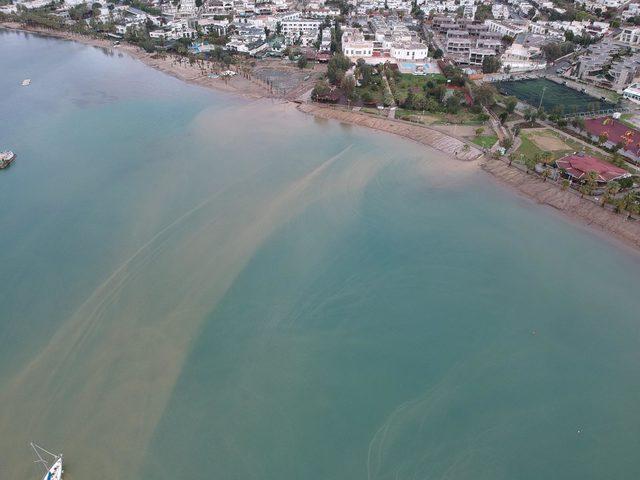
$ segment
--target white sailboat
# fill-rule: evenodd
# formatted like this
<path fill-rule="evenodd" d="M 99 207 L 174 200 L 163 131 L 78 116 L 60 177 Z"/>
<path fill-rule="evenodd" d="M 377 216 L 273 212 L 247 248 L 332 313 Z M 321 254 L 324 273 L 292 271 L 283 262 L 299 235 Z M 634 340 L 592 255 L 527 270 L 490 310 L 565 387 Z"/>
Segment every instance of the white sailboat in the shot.
<path fill-rule="evenodd" d="M 63 472 L 63 459 L 62 454 L 57 455 L 50 452 L 32 442 L 31 445 L 37 457 L 36 463 L 42 464 L 45 470 L 45 473 L 41 480 L 61 480 Z M 41 454 L 47 455 L 52 458 L 51 463 L 46 461 Z"/>

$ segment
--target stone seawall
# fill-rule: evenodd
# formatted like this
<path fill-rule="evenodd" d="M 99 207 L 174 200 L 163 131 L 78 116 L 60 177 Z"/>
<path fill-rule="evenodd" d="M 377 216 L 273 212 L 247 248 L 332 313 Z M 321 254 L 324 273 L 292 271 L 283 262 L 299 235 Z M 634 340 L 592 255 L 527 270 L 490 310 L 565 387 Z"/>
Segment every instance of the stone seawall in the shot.
<path fill-rule="evenodd" d="M 482 168 L 502 182 L 514 188 L 523 194 L 542 204 L 550 206 L 580 222 L 597 228 L 635 248 L 640 250 L 640 221 L 629 219 L 626 212 L 618 214 L 604 208 L 590 200 L 582 198 L 573 191 L 563 190 L 552 181 L 545 182 L 533 174 L 528 174 L 508 165 L 501 160 L 489 159 L 482 163 Z"/>
<path fill-rule="evenodd" d="M 337 120 L 343 122 L 362 126 L 402 136 L 431 147 L 453 156 L 458 159 L 467 161 L 476 160 L 482 155 L 482 151 L 474 146 L 440 132 L 424 126 L 411 124 L 406 122 L 380 117 L 364 113 L 356 112 L 310 103 L 303 103 L 298 106 L 299 110 L 321 118 Z"/>

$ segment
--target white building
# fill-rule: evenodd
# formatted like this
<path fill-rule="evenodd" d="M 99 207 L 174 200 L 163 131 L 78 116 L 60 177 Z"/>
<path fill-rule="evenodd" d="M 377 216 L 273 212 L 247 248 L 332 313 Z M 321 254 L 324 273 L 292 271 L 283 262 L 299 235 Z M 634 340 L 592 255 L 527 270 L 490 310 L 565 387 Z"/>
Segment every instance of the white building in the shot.
<path fill-rule="evenodd" d="M 503 36 L 508 36 L 514 38 L 520 33 L 524 33 L 526 29 L 520 25 L 516 25 L 504 22 L 500 22 L 493 20 L 485 20 L 485 25 L 487 25 L 490 32 L 495 32 L 500 34 Z"/>
<path fill-rule="evenodd" d="M 623 90 L 623 97 L 637 104 L 640 104 L 640 83 L 633 83 Z"/>
<path fill-rule="evenodd" d="M 330 29 L 326 28 L 325 27 L 322 31 L 321 40 L 319 48 L 320 53 L 326 53 L 330 52 L 331 44 L 331 33 Z"/>
<path fill-rule="evenodd" d="M 469 50 L 468 64 L 471 65 L 481 66 L 485 58 L 495 56 L 496 54 L 495 50 L 491 49 L 474 47 Z"/>
<path fill-rule="evenodd" d="M 420 43 L 396 43 L 391 45 L 391 56 L 397 60 L 402 61 L 423 61 L 428 58 L 428 49 L 427 45 Z"/>
<path fill-rule="evenodd" d="M 364 35 L 358 29 L 352 28 L 346 28 L 341 37 L 343 54 L 350 58 L 354 62 L 361 58 L 365 59 L 373 56 L 374 43 L 373 41 L 365 40 Z"/>
<path fill-rule="evenodd" d="M 509 10 L 507 5 L 501 4 L 495 4 L 491 6 L 492 10 L 492 14 L 495 20 L 496 19 L 508 19 L 509 17 Z"/>
<path fill-rule="evenodd" d="M 546 62 L 532 60 L 533 50 L 517 43 L 513 43 L 501 56 L 502 68 L 511 72 L 521 72 L 537 70 L 546 68 Z"/>
<path fill-rule="evenodd" d="M 293 19 L 291 20 L 284 20 L 281 22 L 282 32 L 285 36 L 312 35 L 317 35 L 319 28 L 322 23 L 322 20 L 312 19 Z"/>
<path fill-rule="evenodd" d="M 640 45 L 640 28 L 624 28 L 621 33 L 619 39 L 621 42 L 630 45 Z"/>

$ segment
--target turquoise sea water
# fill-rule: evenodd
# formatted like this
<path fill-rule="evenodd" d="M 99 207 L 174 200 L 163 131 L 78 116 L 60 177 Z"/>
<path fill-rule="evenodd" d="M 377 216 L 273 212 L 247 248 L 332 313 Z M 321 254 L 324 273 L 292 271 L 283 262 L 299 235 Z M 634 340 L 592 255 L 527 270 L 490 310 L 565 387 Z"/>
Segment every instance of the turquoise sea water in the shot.
<path fill-rule="evenodd" d="M 448 160 L 436 152 L 392 136 L 315 119 L 272 101 L 251 102 L 189 86 L 127 58 L 72 43 L 0 31 L 0 147 L 18 151 L 18 161 L 0 177 L 0 478 L 38 478 L 27 443 L 32 440 L 65 454 L 66 479 L 523 479 L 636 479 L 640 474 L 639 298 L 640 262 L 637 256 L 493 184 L 477 167 Z M 22 78 L 33 78 L 30 87 L 20 87 Z"/>

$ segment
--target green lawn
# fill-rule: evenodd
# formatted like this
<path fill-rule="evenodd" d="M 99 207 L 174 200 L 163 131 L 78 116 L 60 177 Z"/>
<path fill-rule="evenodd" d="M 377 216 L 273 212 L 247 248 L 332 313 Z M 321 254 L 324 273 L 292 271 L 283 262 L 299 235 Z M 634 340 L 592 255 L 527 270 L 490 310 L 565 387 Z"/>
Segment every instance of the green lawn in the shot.
<path fill-rule="evenodd" d="M 539 148 L 522 132 L 520 134 L 521 143 L 520 147 L 516 150 L 515 154 L 518 161 L 522 159 L 524 160 L 527 159 L 533 160 L 537 155 L 542 155 L 543 151 Z"/>
<path fill-rule="evenodd" d="M 356 91 L 360 97 L 366 96 L 365 93 L 366 91 L 370 96 L 371 100 L 377 104 L 382 104 L 383 96 L 381 89 L 375 85 L 371 85 L 366 87 L 356 87 Z"/>
<path fill-rule="evenodd" d="M 396 90 L 398 98 L 405 99 L 410 89 L 418 90 L 423 93 L 425 84 L 429 81 L 431 81 L 437 84 L 446 83 L 446 78 L 440 74 L 435 74 L 423 76 L 419 76 L 410 74 L 400 74 L 399 78 L 396 82 Z"/>
<path fill-rule="evenodd" d="M 583 145 L 576 140 L 562 136 L 553 131 L 546 131 L 547 136 L 552 136 L 561 139 L 569 148 L 563 150 L 551 151 L 554 161 L 576 151 L 583 151 L 587 154 L 604 160 L 611 161 L 610 157 Z M 528 134 L 526 130 L 522 130 L 520 134 L 521 145 L 515 153 L 518 161 L 521 159 L 535 159 L 537 155 L 542 155 L 545 151 L 540 148 L 536 145 L 528 138 Z"/>
<path fill-rule="evenodd" d="M 492 147 L 497 141 L 498 137 L 494 135 L 479 135 L 481 136 L 477 136 L 471 141 L 474 143 L 482 147 L 482 148 L 486 148 L 488 149 Z"/>
<path fill-rule="evenodd" d="M 486 120 L 482 116 L 482 114 L 476 114 L 469 111 L 465 109 L 461 109 L 457 114 L 435 113 L 433 115 L 441 119 L 435 124 L 453 124 L 466 125 L 479 126 L 484 124 Z"/>

